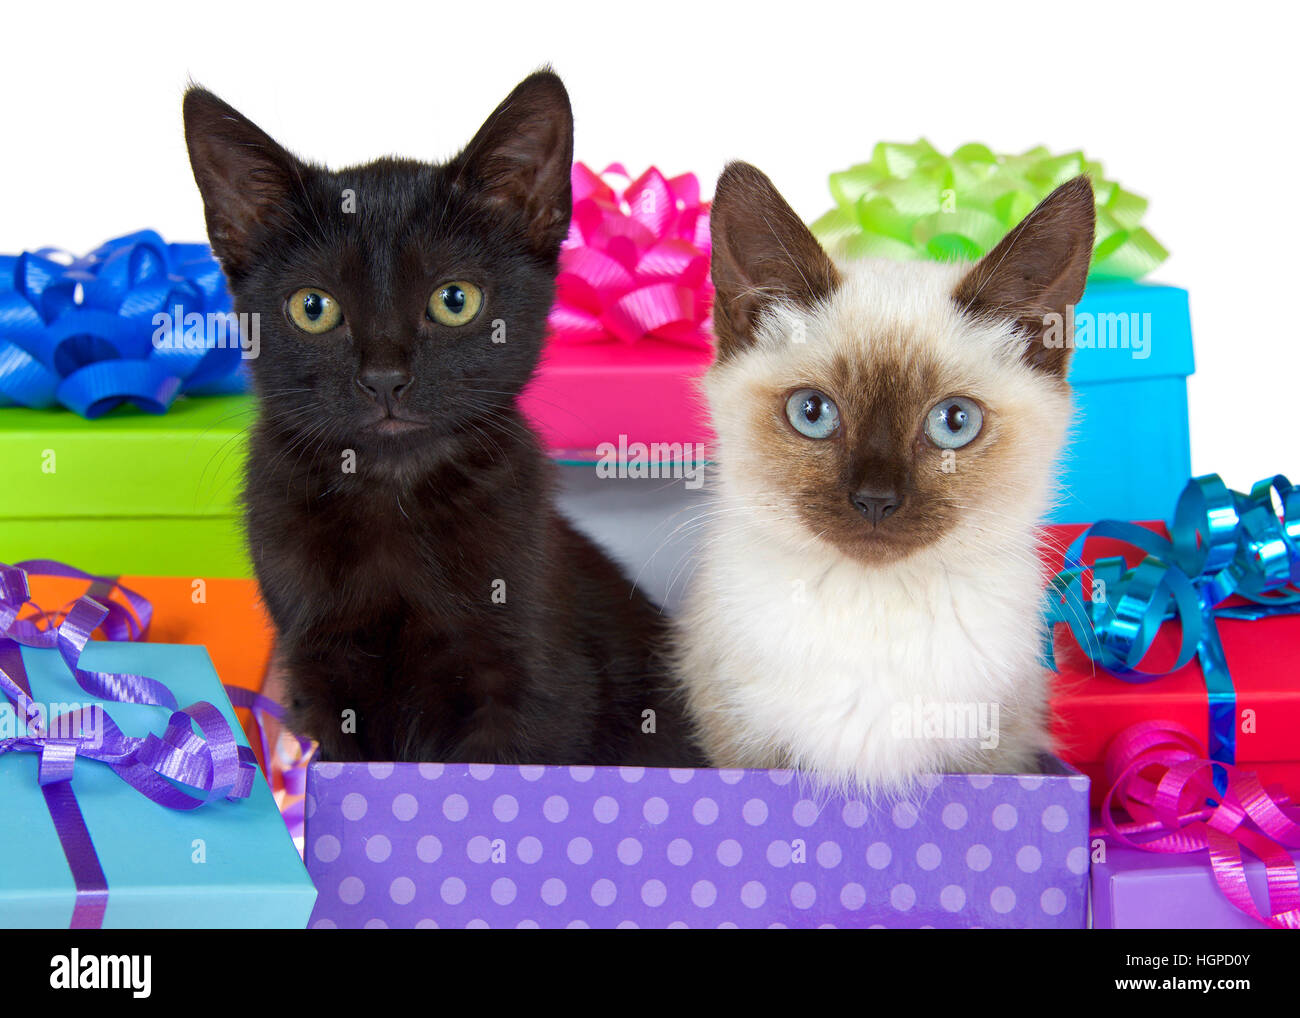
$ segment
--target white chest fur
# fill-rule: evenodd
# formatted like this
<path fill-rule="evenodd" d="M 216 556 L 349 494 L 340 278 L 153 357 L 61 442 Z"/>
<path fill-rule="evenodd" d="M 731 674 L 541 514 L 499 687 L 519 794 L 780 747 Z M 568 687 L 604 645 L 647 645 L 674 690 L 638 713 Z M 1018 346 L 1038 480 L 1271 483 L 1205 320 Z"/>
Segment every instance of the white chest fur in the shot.
<path fill-rule="evenodd" d="M 1013 770 L 1028 764 L 1040 749 L 1045 677 L 1038 662 L 1041 578 L 1031 546 L 1012 558 L 964 560 L 960 571 L 945 564 L 941 545 L 918 561 L 872 569 L 828 552 L 801 552 L 723 534 L 711 546 L 709 559 L 697 576 L 683 616 L 682 670 L 708 749 L 720 765 L 747 766 L 797 765 L 833 782 L 870 789 L 896 787 L 922 773 L 946 770 Z"/>

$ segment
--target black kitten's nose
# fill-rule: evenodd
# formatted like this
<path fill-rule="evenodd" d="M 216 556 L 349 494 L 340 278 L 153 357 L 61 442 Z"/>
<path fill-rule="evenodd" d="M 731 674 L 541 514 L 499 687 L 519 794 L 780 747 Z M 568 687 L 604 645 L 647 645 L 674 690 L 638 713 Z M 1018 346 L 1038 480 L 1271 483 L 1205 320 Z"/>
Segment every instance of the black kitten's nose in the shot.
<path fill-rule="evenodd" d="M 887 517 L 896 512 L 903 502 L 903 496 L 892 489 L 864 488 L 849 496 L 851 503 L 874 527 Z"/>
<path fill-rule="evenodd" d="M 401 398 L 413 382 L 413 377 L 404 370 L 392 368 L 363 369 L 356 377 L 356 383 L 374 402 L 390 410 Z"/>

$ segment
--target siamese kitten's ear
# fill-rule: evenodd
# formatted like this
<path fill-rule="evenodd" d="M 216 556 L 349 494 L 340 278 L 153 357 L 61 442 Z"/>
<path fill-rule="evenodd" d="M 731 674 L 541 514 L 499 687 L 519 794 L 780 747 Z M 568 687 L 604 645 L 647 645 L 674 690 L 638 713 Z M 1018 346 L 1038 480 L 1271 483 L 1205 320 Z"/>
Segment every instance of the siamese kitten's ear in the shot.
<path fill-rule="evenodd" d="M 720 176 L 710 212 L 712 245 L 711 273 L 716 292 L 713 311 L 714 328 L 720 359 L 752 344 L 755 326 L 763 311 L 776 301 L 787 301 L 809 308 L 832 294 L 841 281 L 837 269 L 813 235 L 781 196 L 767 176 L 748 163 L 731 162 Z"/>
<path fill-rule="evenodd" d="M 204 203 L 209 239 L 227 274 L 237 277 L 249 266 L 259 232 L 277 218 L 292 218 L 288 209 L 299 192 L 303 165 L 248 119 L 209 91 L 193 85 L 185 94 L 183 105 L 185 133 L 192 169 Z"/>
<path fill-rule="evenodd" d="M 538 254 L 555 258 L 568 231 L 572 208 L 573 121 L 569 97 L 560 77 L 548 70 L 536 72 L 520 83 L 490 116 L 457 159 L 458 175 L 474 186 L 491 204 L 499 205 L 523 217 L 531 245 Z"/>
<path fill-rule="evenodd" d="M 1064 377 L 1068 370 L 1074 337 L 1064 335 L 1067 308 L 1082 298 L 1092 257 L 1095 226 L 1095 202 L 1089 178 L 1080 175 L 1057 188 L 971 269 L 958 286 L 953 296 L 965 312 L 982 317 L 1014 320 L 1025 334 L 1024 360 L 1037 369 Z M 1046 334 L 1052 328 L 1063 341 L 1049 343 Z"/>

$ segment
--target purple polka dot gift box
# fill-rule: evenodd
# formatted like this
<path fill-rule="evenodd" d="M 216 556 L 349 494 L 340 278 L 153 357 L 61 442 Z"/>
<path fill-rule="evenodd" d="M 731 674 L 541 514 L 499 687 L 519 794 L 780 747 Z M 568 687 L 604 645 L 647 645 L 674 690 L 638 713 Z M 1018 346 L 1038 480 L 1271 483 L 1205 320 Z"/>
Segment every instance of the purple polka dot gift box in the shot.
<path fill-rule="evenodd" d="M 313 764 L 308 774 L 305 856 L 319 895 L 311 923 L 314 928 L 619 927 L 964 927 L 1083 928 L 1086 914 L 1088 779 L 1053 760 L 1055 773 L 1040 775 L 949 775 L 932 777 L 909 799 L 874 805 L 821 792 L 790 771 L 416 764 Z"/>

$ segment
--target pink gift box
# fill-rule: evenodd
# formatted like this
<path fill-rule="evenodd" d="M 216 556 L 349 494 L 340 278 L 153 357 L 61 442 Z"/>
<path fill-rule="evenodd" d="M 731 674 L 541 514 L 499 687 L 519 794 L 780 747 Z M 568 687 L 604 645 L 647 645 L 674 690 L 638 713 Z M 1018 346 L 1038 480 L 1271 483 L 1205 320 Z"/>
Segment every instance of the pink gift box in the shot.
<path fill-rule="evenodd" d="M 647 338 L 633 344 L 552 345 L 546 351 L 537 375 L 523 395 L 519 405 L 540 434 L 548 451 L 557 458 L 586 461 L 599 458 L 596 451 L 603 443 L 618 445 L 621 434 L 631 442 L 701 444 L 706 451 L 713 438 L 698 381 L 712 361 L 711 350 Z"/>
<path fill-rule="evenodd" d="M 549 320 L 550 332 L 538 373 L 520 402 L 553 457 L 583 461 L 602 458 L 598 451 L 605 443 L 657 443 L 692 446 L 693 458 L 703 458 L 698 446 L 711 438 L 697 382 L 712 360 L 708 202 L 701 202 L 697 177 L 689 173 L 668 179 L 653 166 L 634 179 L 621 164 L 612 164 L 600 173 L 576 162 L 572 174 L 574 207 L 571 229 L 560 256 L 556 301 Z"/>

